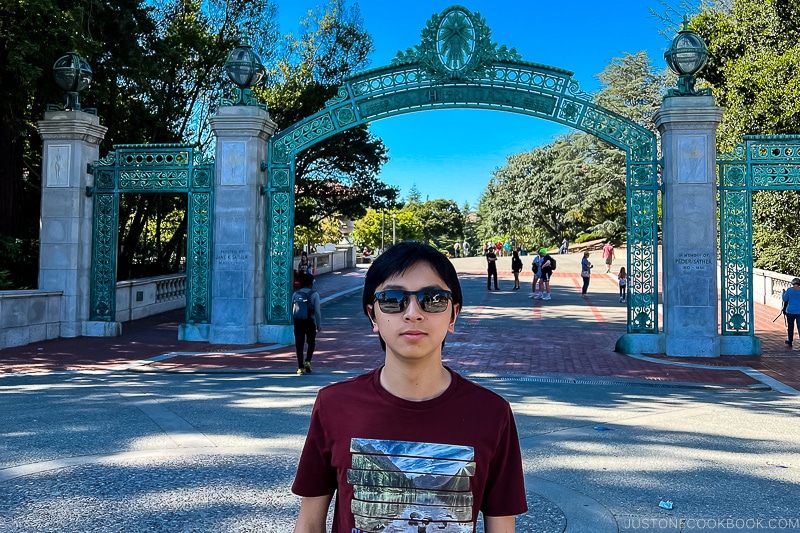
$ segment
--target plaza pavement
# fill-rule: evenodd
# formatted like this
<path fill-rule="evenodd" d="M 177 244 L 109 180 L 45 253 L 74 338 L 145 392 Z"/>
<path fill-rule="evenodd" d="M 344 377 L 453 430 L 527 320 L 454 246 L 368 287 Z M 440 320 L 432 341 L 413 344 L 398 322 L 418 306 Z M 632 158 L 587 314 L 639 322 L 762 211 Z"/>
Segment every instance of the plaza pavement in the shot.
<path fill-rule="evenodd" d="M 486 291 L 482 258 L 455 259 L 465 291 L 465 308 L 445 351 L 447 364 L 506 397 L 512 404 L 520 433 L 530 512 L 518 518 L 518 532 L 738 531 L 800 531 L 800 405 L 797 354 L 783 348 L 782 328 L 771 325 L 775 310 L 757 309 L 756 330 L 765 345 L 763 357 L 678 361 L 661 356 L 634 357 L 613 353 L 614 341 L 625 331 L 625 310 L 617 300 L 615 282 L 596 267 L 587 301 L 580 298 L 577 256 L 560 256 L 551 302 L 528 299 L 529 272 L 520 291 L 510 291 L 509 258 L 500 258 L 501 291 Z M 362 268 L 319 277 L 316 285 L 324 299 L 324 323 L 312 375 L 295 376 L 293 349 L 283 346 L 215 346 L 175 341 L 179 313 L 125 324 L 123 336 L 111 339 L 61 339 L 0 352 L 0 532 L 79 531 L 221 531 L 290 531 L 299 501 L 289 490 L 317 388 L 377 366 L 382 358 L 377 340 L 359 309 Z M 669 499 L 672 511 L 658 506 Z"/>

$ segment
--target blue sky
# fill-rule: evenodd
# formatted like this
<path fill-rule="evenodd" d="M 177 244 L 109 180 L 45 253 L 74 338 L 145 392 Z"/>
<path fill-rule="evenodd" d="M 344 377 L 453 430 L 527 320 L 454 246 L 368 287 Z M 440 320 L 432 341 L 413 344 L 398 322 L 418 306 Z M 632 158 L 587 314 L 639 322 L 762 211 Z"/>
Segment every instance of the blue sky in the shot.
<path fill-rule="evenodd" d="M 666 68 L 663 53 L 670 41 L 659 33 L 663 26 L 660 20 L 652 15 L 650 8 L 662 14 L 664 7 L 656 0 L 618 0 L 613 2 L 593 0 L 459 0 L 407 0 L 403 2 L 388 2 L 384 0 L 361 0 L 359 4 L 366 29 L 373 35 L 375 50 L 369 68 L 385 67 L 397 53 L 420 43 L 420 32 L 432 14 L 439 13 L 451 5 L 458 4 L 482 15 L 491 29 L 494 42 L 516 48 L 524 60 L 569 70 L 585 92 L 594 92 L 600 88 L 595 77 L 613 58 L 646 50 L 656 68 Z M 390 162 L 383 167 L 380 178 L 389 185 L 399 187 L 404 198 L 415 184 L 424 199 L 454 199 L 461 207 L 466 201 L 474 208 L 494 169 L 504 167 L 508 155 L 535 148 L 568 131 L 565 127 L 541 119 L 501 112 L 481 110 L 439 110 L 407 114 L 370 123 L 370 130 L 383 140 L 389 150 Z M 296 32 L 299 17 L 320 0 L 279 1 L 279 18 L 281 33 Z"/>

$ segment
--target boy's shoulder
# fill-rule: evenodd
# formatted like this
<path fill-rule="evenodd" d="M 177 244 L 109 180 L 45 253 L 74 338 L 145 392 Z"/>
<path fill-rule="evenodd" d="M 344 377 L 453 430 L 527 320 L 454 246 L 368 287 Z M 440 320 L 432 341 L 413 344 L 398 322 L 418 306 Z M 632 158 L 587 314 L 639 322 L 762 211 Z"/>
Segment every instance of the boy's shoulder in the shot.
<path fill-rule="evenodd" d="M 380 368 L 321 388 L 318 393 L 318 397 L 321 402 L 331 405 L 341 406 L 343 402 L 351 401 L 364 402 L 368 405 L 375 402 L 378 398 L 387 397 L 389 393 L 382 390 L 379 384 Z M 509 405 L 506 399 L 497 393 L 475 382 L 463 377 L 448 367 L 452 377 L 451 385 L 443 395 L 429 402 L 430 407 L 456 399 L 459 403 L 466 402 L 481 406 L 483 411 L 487 410 L 507 410 Z M 393 404 L 406 401 L 395 397 L 389 402 Z"/>

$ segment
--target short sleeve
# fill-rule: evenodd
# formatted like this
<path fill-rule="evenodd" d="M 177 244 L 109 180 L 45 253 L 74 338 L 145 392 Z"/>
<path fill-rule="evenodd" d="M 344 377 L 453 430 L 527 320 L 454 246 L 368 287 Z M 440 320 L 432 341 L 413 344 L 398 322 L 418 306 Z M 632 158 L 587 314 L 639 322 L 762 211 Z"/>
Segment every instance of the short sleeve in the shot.
<path fill-rule="evenodd" d="M 309 430 L 300 459 L 296 476 L 292 488 L 293 493 L 302 497 L 313 497 L 322 496 L 334 493 L 337 486 L 335 470 L 331 467 L 331 450 L 325 434 L 324 425 L 322 421 L 322 403 L 318 394 L 312 413 Z"/>
<path fill-rule="evenodd" d="M 491 461 L 485 489 L 484 499 L 481 510 L 486 516 L 507 516 L 523 514 L 529 510 L 527 506 L 519 440 L 515 422 L 510 406 L 507 405 L 506 422 L 497 444 L 496 451 Z"/>

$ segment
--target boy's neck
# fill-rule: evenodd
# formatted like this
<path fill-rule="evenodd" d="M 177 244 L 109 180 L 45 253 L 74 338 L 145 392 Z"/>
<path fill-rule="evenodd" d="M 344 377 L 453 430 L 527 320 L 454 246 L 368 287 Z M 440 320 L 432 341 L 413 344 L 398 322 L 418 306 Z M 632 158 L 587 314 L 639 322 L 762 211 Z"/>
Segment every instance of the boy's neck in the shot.
<path fill-rule="evenodd" d="M 394 361 L 387 359 L 385 366 L 381 369 L 380 384 L 385 390 L 394 396 L 409 401 L 424 401 L 433 399 L 444 393 L 450 385 L 452 377 L 449 371 L 442 365 L 440 361 L 435 364 L 409 366 L 400 364 Z"/>

